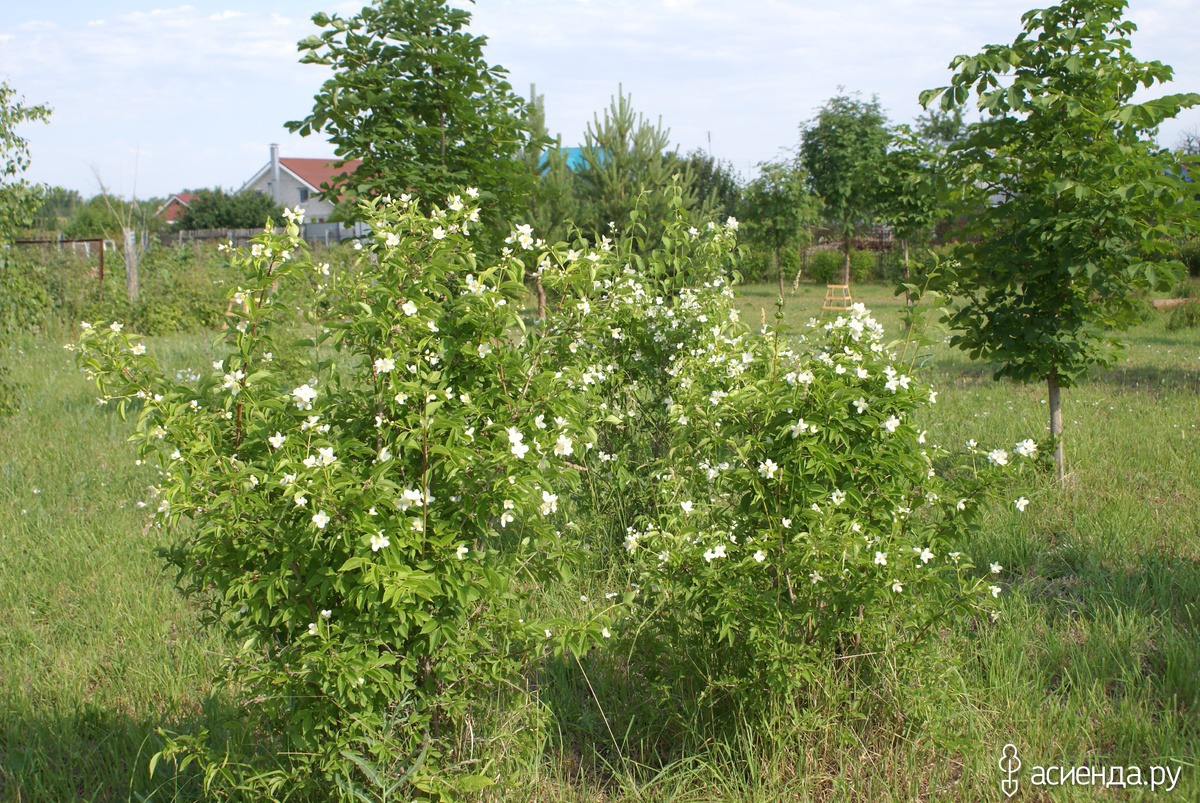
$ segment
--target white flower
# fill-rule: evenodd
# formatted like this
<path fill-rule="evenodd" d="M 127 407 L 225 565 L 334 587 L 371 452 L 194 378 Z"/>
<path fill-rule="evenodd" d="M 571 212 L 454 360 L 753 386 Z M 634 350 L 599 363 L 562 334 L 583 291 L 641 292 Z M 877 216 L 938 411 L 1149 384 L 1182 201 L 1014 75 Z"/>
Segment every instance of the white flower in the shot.
<path fill-rule="evenodd" d="M 1006 451 L 1000 449 L 996 449 L 988 453 L 987 457 L 990 463 L 997 466 L 1005 466 L 1008 462 L 1008 455 Z"/>
<path fill-rule="evenodd" d="M 767 479 L 773 479 L 779 468 L 772 460 L 768 459 L 761 463 L 758 469 L 758 473 L 763 477 Z"/>
<path fill-rule="evenodd" d="M 680 504 L 682 510 L 684 514 L 690 514 L 693 510 L 693 502 L 689 500 L 687 501 L 682 501 Z"/>
<path fill-rule="evenodd" d="M 308 625 L 308 633 L 311 635 L 317 635 L 319 631 L 318 625 L 315 622 Z"/>
<path fill-rule="evenodd" d="M 758 550 L 754 553 L 753 557 L 756 562 L 760 563 L 765 560 L 766 554 L 762 550 Z"/>
<path fill-rule="evenodd" d="M 844 491 L 836 490 L 830 496 L 831 501 L 835 506 L 840 505 L 845 501 L 846 495 Z"/>
<path fill-rule="evenodd" d="M 557 440 L 553 451 L 556 456 L 570 456 L 573 452 L 573 443 L 571 439 L 564 434 L 560 434 Z"/>
<path fill-rule="evenodd" d="M 418 311 L 416 304 L 411 300 L 407 300 L 402 306 L 402 311 L 408 316 L 414 316 Z"/>
<path fill-rule="evenodd" d="M 956 506 L 958 511 L 965 511 L 967 504 L 967 499 L 960 499 Z"/>
<path fill-rule="evenodd" d="M 318 462 L 322 465 L 330 465 L 337 461 L 333 447 L 318 447 Z"/>
<path fill-rule="evenodd" d="M 935 556 L 933 552 L 927 547 L 920 552 L 919 557 L 922 563 L 927 563 L 932 560 Z"/>
<path fill-rule="evenodd" d="M 991 563 L 990 566 L 991 573 L 996 574 L 1001 573 L 1003 568 L 1001 564 L 997 563 Z"/>
<path fill-rule="evenodd" d="M 790 429 L 792 437 L 795 438 L 811 429 L 809 424 L 807 424 L 801 417 L 795 425 L 791 425 Z"/>
<path fill-rule="evenodd" d="M 374 366 L 376 373 L 387 373 L 393 371 L 395 367 L 394 359 L 390 358 L 379 358 L 374 361 Z"/>
<path fill-rule="evenodd" d="M 784 529 L 790 529 L 793 521 L 789 518 L 784 518 L 780 521 Z"/>
<path fill-rule="evenodd" d="M 279 449 L 286 440 L 286 436 L 282 435 L 278 430 L 275 435 L 268 438 L 269 443 L 273 449 Z"/>
<path fill-rule="evenodd" d="M 492 348 L 490 344 L 486 343 L 483 343 L 478 346 L 477 351 L 478 354 L 481 359 L 485 357 L 492 352 Z"/>
<path fill-rule="evenodd" d="M 371 536 L 370 545 L 373 552 L 376 552 L 389 546 L 390 542 L 389 538 L 385 535 L 384 535 L 382 530 L 379 530 L 376 535 Z"/>
<path fill-rule="evenodd" d="M 725 544 L 718 544 L 716 547 L 706 550 L 703 556 L 706 562 L 711 563 L 714 559 L 726 557 L 726 548 Z"/>
<path fill-rule="evenodd" d="M 142 343 L 137 343 L 131 347 L 131 353 L 135 355 L 141 355 L 146 353 L 146 346 Z"/>
<path fill-rule="evenodd" d="M 892 591 L 896 593 L 899 593 L 903 591 L 903 584 L 897 580 L 893 580 L 891 587 Z"/>
<path fill-rule="evenodd" d="M 388 462 L 393 456 L 387 446 L 383 446 L 379 451 L 375 462 Z"/>
<path fill-rule="evenodd" d="M 882 423 L 882 427 L 886 429 L 890 433 L 894 433 L 900 423 L 899 419 L 893 415 Z"/>
<path fill-rule="evenodd" d="M 887 553 L 883 552 L 875 551 L 874 563 L 878 565 L 887 565 Z"/>
<path fill-rule="evenodd" d="M 458 560 L 463 560 L 469 552 L 469 548 L 464 545 L 459 545 L 456 550 L 456 556 Z"/>
<path fill-rule="evenodd" d="M 514 516 L 510 513 L 506 511 L 501 515 L 500 520 L 500 524 L 502 528 L 507 526 L 507 525 L 515 520 Z"/>
<path fill-rule="evenodd" d="M 523 435 L 516 427 L 510 427 L 506 430 L 512 454 L 521 460 L 529 452 L 529 447 L 523 443 Z"/>
<path fill-rule="evenodd" d="M 607 627 L 602 627 L 601 633 L 602 637 L 607 639 L 611 637 L 611 633 Z"/>
<path fill-rule="evenodd" d="M 432 232 L 433 239 L 438 240 L 444 239 L 446 235 L 445 229 L 441 227 L 435 227 Z"/>
<path fill-rule="evenodd" d="M 859 414 L 863 413 L 868 407 L 868 403 L 862 398 L 860 398 L 853 403 L 857 410 Z"/>
<path fill-rule="evenodd" d="M 312 517 L 313 524 L 317 526 L 318 529 L 323 529 L 330 520 L 330 518 L 322 509 Z"/>
<path fill-rule="evenodd" d="M 994 585 L 990 585 L 989 589 L 991 593 L 994 598 L 998 598 L 1002 591 L 1001 587 Z"/>
<path fill-rule="evenodd" d="M 738 222 L 735 217 L 729 216 L 726 221 L 725 226 L 728 230 L 734 231 L 738 230 Z"/>
<path fill-rule="evenodd" d="M 1013 502 L 1019 512 L 1024 512 L 1025 508 L 1029 504 L 1029 500 L 1022 496 Z"/>
<path fill-rule="evenodd" d="M 396 501 L 397 506 L 404 512 L 414 505 L 421 505 L 424 499 L 423 493 L 415 489 L 405 489 Z"/>
<path fill-rule="evenodd" d="M 543 516 L 547 516 L 558 511 L 557 500 L 558 498 L 556 494 L 552 494 L 547 491 L 542 491 L 542 503 L 539 508 Z"/>
<path fill-rule="evenodd" d="M 110 330 L 115 333 L 119 333 L 123 328 L 123 324 L 118 322 L 114 322 L 110 324 Z"/>
<path fill-rule="evenodd" d="M 332 609 L 321 609 L 320 616 L 325 619 L 331 618 L 332 614 Z"/>
<path fill-rule="evenodd" d="M 1032 457 L 1037 451 L 1037 444 L 1031 439 L 1025 439 L 1014 446 L 1014 452 L 1019 455 L 1025 457 Z"/>
<path fill-rule="evenodd" d="M 296 398 L 296 404 L 297 408 L 305 410 L 311 410 L 313 401 L 317 395 L 317 391 L 307 384 L 305 384 L 291 391 L 291 395 Z"/>
<path fill-rule="evenodd" d="M 815 585 L 824 579 L 822 575 L 817 571 L 814 570 L 809 576 L 810 582 Z"/>
<path fill-rule="evenodd" d="M 930 389 L 929 396 L 929 401 L 931 404 L 935 404 L 937 399 L 938 392 Z"/>

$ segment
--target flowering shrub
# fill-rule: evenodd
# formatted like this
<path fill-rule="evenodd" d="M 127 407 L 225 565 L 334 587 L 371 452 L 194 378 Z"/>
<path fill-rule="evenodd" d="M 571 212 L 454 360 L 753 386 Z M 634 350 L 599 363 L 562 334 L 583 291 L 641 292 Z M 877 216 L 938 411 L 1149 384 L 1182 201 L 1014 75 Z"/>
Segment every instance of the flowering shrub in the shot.
<path fill-rule="evenodd" d="M 455 743 L 475 699 L 547 649 L 579 654 L 613 636 L 651 646 L 643 672 L 667 685 L 697 684 L 698 697 L 754 704 L 803 689 L 825 662 L 918 645 L 943 618 L 988 609 L 1001 591 L 999 565 L 978 569 L 958 546 L 1009 468 L 1036 454 L 1032 440 L 952 461 L 915 426 L 916 412 L 937 399 L 884 344 L 881 329 L 862 306 L 794 340 L 780 329 L 748 330 L 732 307 L 737 221 L 692 228 L 678 196 L 659 247 L 643 258 L 632 241 L 545 245 L 527 226 L 515 230 L 497 265 L 486 266 L 470 246 L 477 213 L 470 191 L 423 215 L 410 197 L 363 207 L 374 234 L 356 264 L 340 270 L 314 260 L 298 239 L 294 212 L 284 235 L 265 234 L 231 259 L 242 272 L 224 356 L 194 381 L 170 381 L 120 323 L 84 327 L 77 358 L 121 412 L 135 407 L 142 451 L 163 461 L 157 519 L 177 536 L 168 560 L 214 622 L 240 647 L 227 667 L 230 688 L 263 710 L 253 735 L 266 756 L 235 761 L 212 731 L 172 738 L 162 756 L 203 766 L 207 785 L 242 794 L 357 795 L 362 779 L 391 778 L 408 797 L 437 797 L 484 787 L 492 777 Z M 585 622 L 535 620 L 530 594 L 562 580 L 581 547 L 592 548 L 606 533 L 635 586 Z M 527 259 L 557 300 L 545 324 L 527 329 L 520 312 Z M 289 288 L 308 286 L 298 314 Z"/>
<path fill-rule="evenodd" d="M 782 332 L 766 329 L 755 335 L 729 321 L 680 352 L 672 365 L 670 463 L 660 469 L 658 517 L 647 519 L 625 541 L 639 569 L 651 629 L 708 689 L 741 701 L 794 692 L 813 681 L 827 662 L 853 654 L 893 653 L 921 641 L 943 617 L 986 609 L 1001 592 L 996 564 L 978 572 L 959 546 L 990 498 L 999 492 L 1002 469 L 1012 461 L 1004 449 L 954 466 L 914 423 L 917 410 L 936 401 L 936 392 L 909 376 L 884 346 L 881 328 L 860 304 L 791 347 Z M 1031 458 L 1037 447 L 1029 440 L 1016 449 Z"/>
<path fill-rule="evenodd" d="M 178 536 L 169 558 L 183 586 L 240 647 L 227 667 L 230 687 L 265 711 L 258 738 L 279 763 L 232 763 L 209 733 L 174 738 L 163 756 L 201 764 L 208 784 L 267 795 L 353 793 L 356 766 L 403 779 L 407 796 L 433 796 L 486 785 L 484 773 L 446 770 L 448 755 L 472 700 L 519 668 L 527 653 L 544 649 L 584 651 L 610 621 L 534 621 L 527 611 L 528 591 L 560 579 L 572 562 L 571 540 L 560 537 L 560 503 L 577 483 L 580 410 L 561 373 L 548 369 L 554 339 L 521 332 L 522 265 L 510 257 L 491 267 L 480 265 L 469 239 L 479 215 L 471 191 L 424 215 L 412 198 L 363 208 L 375 234 L 352 269 L 336 272 L 313 260 L 299 239 L 295 212 L 282 235 L 264 234 L 232 257 L 245 283 L 231 295 L 237 321 L 225 338 L 228 353 L 195 383 L 171 382 L 121 324 L 86 326 L 78 346 L 78 363 L 94 376 L 106 400 L 139 408 L 137 433 L 144 455 L 158 455 L 163 465 L 157 519 Z M 298 323 L 280 288 L 317 277 L 316 296 L 301 311 L 311 337 L 290 348 L 309 355 L 308 364 L 287 368 L 275 360 Z"/>
<path fill-rule="evenodd" d="M 795 340 L 779 329 L 753 333 L 738 320 L 729 279 L 737 222 L 691 229 L 678 214 L 660 248 L 641 264 L 620 243 L 578 252 L 551 247 L 540 260 L 545 282 L 563 295 L 549 323 L 570 346 L 575 388 L 586 393 L 599 446 L 588 458 L 590 494 L 580 500 L 592 520 L 619 520 L 609 528 L 623 538 L 644 619 L 628 629 L 656 643 L 669 683 L 696 681 L 702 696 L 720 692 L 740 702 L 798 691 L 829 660 L 854 654 L 893 653 L 922 641 L 944 617 L 989 610 L 1001 590 L 998 565 L 978 570 L 959 545 L 1004 483 L 1009 452 L 972 453 L 956 463 L 914 424 L 919 409 L 937 400 L 885 346 L 882 330 L 862 306 Z M 1014 452 L 1032 458 L 1037 446 L 1026 440 Z"/>

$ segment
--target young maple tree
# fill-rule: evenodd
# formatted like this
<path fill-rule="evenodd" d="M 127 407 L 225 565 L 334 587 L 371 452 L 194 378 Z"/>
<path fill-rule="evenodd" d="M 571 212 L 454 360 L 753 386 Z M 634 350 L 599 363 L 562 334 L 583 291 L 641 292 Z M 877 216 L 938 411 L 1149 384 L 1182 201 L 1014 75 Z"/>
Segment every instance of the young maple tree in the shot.
<path fill-rule="evenodd" d="M 1180 178 L 1176 157 L 1150 139 L 1159 124 L 1200 101 L 1198 93 L 1172 94 L 1138 103 L 1131 101 L 1136 91 L 1172 80 L 1171 66 L 1134 58 L 1128 37 L 1137 27 L 1123 18 L 1127 0 L 1066 0 L 1058 5 L 1024 14 L 1024 28 L 1011 45 L 987 45 L 977 56 L 958 55 L 949 65 L 954 72 L 950 85 L 921 93 L 925 107 L 938 100 L 945 111 L 964 106 L 973 95 L 983 116 L 951 151 L 950 172 L 976 203 L 966 226 L 970 239 L 957 249 L 958 265 L 946 273 L 945 291 L 956 300 L 951 314 L 952 344 L 998 365 L 995 378 L 1046 382 L 1059 478 L 1065 477 L 1060 389 L 1074 384 L 1090 367 L 1110 365 L 1121 352 L 1114 335 L 1140 320 L 1136 291 L 1160 288 L 1172 281 L 1171 239 L 1196 211 Z"/>

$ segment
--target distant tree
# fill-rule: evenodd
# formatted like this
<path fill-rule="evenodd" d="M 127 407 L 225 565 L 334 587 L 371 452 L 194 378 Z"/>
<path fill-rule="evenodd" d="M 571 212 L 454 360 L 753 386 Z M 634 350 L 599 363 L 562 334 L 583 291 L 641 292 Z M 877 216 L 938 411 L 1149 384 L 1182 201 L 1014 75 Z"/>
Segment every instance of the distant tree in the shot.
<path fill-rule="evenodd" d="M 328 30 L 300 41 L 301 61 L 330 68 L 334 72 L 315 97 L 311 115 L 285 125 L 291 133 L 328 135 L 341 159 L 361 159 L 363 164 L 325 197 L 349 190 L 363 197 L 414 193 L 430 204 L 445 205 L 447 196 L 472 185 L 481 191 L 484 227 L 493 237 L 507 236 L 510 222 L 520 214 L 532 189 L 533 178 L 518 157 L 530 140 L 522 99 L 511 91 L 504 68 L 487 64 L 482 52 L 487 39 L 469 34 L 470 13 L 437 0 L 377 0 L 349 19 L 319 12 L 312 22 Z"/>
<path fill-rule="evenodd" d="M 187 230 L 223 228 L 261 228 L 270 220 L 281 222 L 283 208 L 264 193 L 250 191 L 228 192 L 218 187 L 214 189 L 202 189 L 194 191 L 193 196 L 184 212 L 176 221 L 176 228 Z"/>
<path fill-rule="evenodd" d="M 800 151 L 801 162 L 807 173 L 810 187 L 823 200 L 826 216 L 837 225 L 843 242 L 844 268 L 844 283 L 849 285 L 851 239 L 858 228 L 870 219 L 878 204 L 878 191 L 889 139 L 887 120 L 876 98 L 864 102 L 857 93 L 853 96 L 840 95 L 827 101 L 814 118 L 802 125 Z"/>
<path fill-rule="evenodd" d="M 903 252 L 903 275 L 906 280 L 910 278 L 910 245 L 912 241 L 930 240 L 938 223 L 947 216 L 948 194 L 944 173 L 945 141 L 939 137 L 922 136 L 907 125 L 900 125 L 895 128 L 880 176 L 878 211 L 891 227 L 893 236 L 900 240 Z M 906 303 L 911 305 L 911 295 L 906 287 L 905 292 Z"/>
<path fill-rule="evenodd" d="M 639 250 L 647 253 L 657 247 L 662 235 L 661 224 L 672 214 L 670 184 L 677 175 L 684 192 L 684 207 L 692 211 L 701 204 L 693 185 L 692 170 L 669 145 L 669 130 L 662 128 L 661 120 L 653 125 L 639 113 L 634 112 L 631 98 L 620 88 L 601 118 L 597 113 L 586 129 L 581 164 L 577 170 L 580 205 L 580 227 L 595 238 L 608 235 L 635 236 L 641 242 Z M 639 196 L 645 194 L 642 219 L 631 228 L 627 228 L 630 214 Z"/>
<path fill-rule="evenodd" d="M 1200 129 L 1191 129 L 1183 133 L 1180 137 L 1176 147 L 1176 151 L 1185 156 L 1200 156 Z"/>
<path fill-rule="evenodd" d="M 998 365 L 995 377 L 1046 382 L 1059 478 L 1065 477 L 1060 390 L 1073 384 L 1092 366 L 1112 364 L 1120 350 L 1111 334 L 1139 321 L 1137 291 L 1167 286 L 1175 277 L 1155 256 L 1174 253 L 1171 237 L 1196 219 L 1197 206 L 1181 179 L 1177 156 L 1153 144 L 1150 136 L 1163 121 L 1200 102 L 1197 93 L 1169 95 L 1140 103 L 1131 102 L 1135 91 L 1171 80 L 1173 69 L 1157 61 L 1141 62 L 1131 54 L 1129 37 L 1137 26 L 1122 19 L 1127 0 L 1066 0 L 1058 5 L 1024 14 L 1024 30 L 1011 45 L 988 45 L 979 55 L 955 57 L 951 85 L 921 93 L 925 107 L 940 99 L 942 109 L 962 108 L 974 94 L 983 117 L 952 152 L 951 170 L 964 190 L 981 200 L 967 227 L 973 238 L 958 248 L 959 267 L 947 274 L 945 289 L 954 300 L 952 344 Z"/>
<path fill-rule="evenodd" d="M 17 133 L 17 127 L 25 122 L 46 121 L 51 113 L 49 107 L 40 105 L 29 106 L 16 96 L 16 90 L 4 82 L 0 82 L 0 246 L 11 239 L 17 230 L 31 225 L 44 196 L 44 188 L 25 179 L 23 174 L 30 164 L 29 142 Z"/>
<path fill-rule="evenodd" d="M 550 242 L 563 241 L 568 235 L 568 223 L 578 218 L 579 204 L 576 187 L 577 179 L 567 163 L 567 154 L 561 144 L 561 137 L 551 140 L 545 125 L 545 111 L 544 96 L 538 94 L 535 87 L 531 86 L 531 96 L 526 108 L 528 129 L 531 135 L 529 143 L 522 152 L 523 162 L 533 178 L 533 187 L 528 199 L 528 211 L 525 219 L 539 236 Z"/>
<path fill-rule="evenodd" d="M 84 203 L 82 196 L 78 191 L 57 186 L 46 187 L 43 196 L 43 202 L 36 213 L 30 227 L 40 231 L 60 231 L 68 224 L 78 207 Z"/>
<path fill-rule="evenodd" d="M 915 124 L 911 127 L 913 136 L 932 152 L 944 152 L 956 143 L 962 140 L 966 134 L 966 126 L 963 109 L 958 107 L 945 111 L 935 108 L 926 110 L 916 118 Z"/>
<path fill-rule="evenodd" d="M 819 213 L 819 201 L 807 189 L 803 169 L 794 161 L 760 162 L 758 175 L 747 184 L 742 193 L 741 203 L 738 209 L 741 237 L 748 245 L 766 250 L 769 255 L 770 271 L 778 277 L 781 298 L 785 292 L 781 254 L 784 250 L 799 248 L 808 237 L 808 226 L 817 221 Z"/>
<path fill-rule="evenodd" d="M 690 170 L 693 179 L 692 185 L 697 196 L 704 205 L 706 214 L 718 218 L 736 215 L 741 201 L 741 180 L 733 165 L 726 161 L 721 160 L 704 150 L 697 148 L 688 153 L 683 160 Z"/>

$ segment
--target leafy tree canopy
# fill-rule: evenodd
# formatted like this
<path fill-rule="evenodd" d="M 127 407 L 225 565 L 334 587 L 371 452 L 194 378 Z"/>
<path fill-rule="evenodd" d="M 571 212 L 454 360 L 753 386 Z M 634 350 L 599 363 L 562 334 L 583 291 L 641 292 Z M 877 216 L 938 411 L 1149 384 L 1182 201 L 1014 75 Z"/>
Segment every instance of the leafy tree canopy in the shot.
<path fill-rule="evenodd" d="M 1173 279 L 1156 255 L 1171 254 L 1170 237 L 1195 218 L 1196 205 L 1187 196 L 1176 157 L 1150 139 L 1159 124 L 1200 101 L 1196 93 L 1173 94 L 1139 103 L 1132 102 L 1136 91 L 1172 80 L 1172 68 L 1157 61 L 1140 61 L 1132 55 L 1129 37 L 1137 26 L 1122 18 L 1127 0 L 1066 0 L 1058 5 L 1024 14 L 1024 28 L 1011 45 L 989 45 L 978 55 L 955 57 L 951 85 L 921 93 L 923 106 L 939 101 L 943 110 L 961 108 L 973 97 L 983 117 L 951 152 L 951 170 L 964 191 L 980 202 L 968 225 L 973 238 L 959 249 L 960 265 L 947 276 L 947 290 L 960 300 L 952 315 L 953 344 L 997 365 L 996 377 L 1048 381 L 1053 419 L 1059 386 L 1069 386 L 1091 366 L 1111 364 L 1120 346 L 1109 332 L 1126 328 L 1140 319 L 1136 291 L 1160 287 Z"/>
<path fill-rule="evenodd" d="M 813 119 L 802 125 L 799 155 L 811 188 L 823 200 L 826 216 L 838 226 L 843 238 L 845 261 L 845 282 L 849 282 L 850 239 L 857 228 L 874 214 L 878 202 L 879 186 L 889 139 L 886 117 L 876 97 L 866 102 L 857 93 L 853 96 L 842 95 L 829 99 Z"/>
<path fill-rule="evenodd" d="M 186 230 L 221 228 L 262 228 L 269 219 L 277 223 L 282 221 L 283 209 L 266 194 L 251 191 L 227 192 L 219 188 L 196 190 L 184 213 L 176 222 L 175 227 Z"/>
<path fill-rule="evenodd" d="M 643 242 L 642 250 L 649 252 L 656 247 L 662 235 L 661 227 L 653 221 L 669 220 L 674 203 L 673 179 L 678 176 L 685 210 L 697 210 L 702 203 L 695 190 L 692 170 L 670 145 L 669 130 L 662 127 L 661 120 L 655 125 L 633 109 L 631 97 L 620 89 L 602 116 L 597 114 L 586 129 L 581 164 L 577 171 L 580 208 L 578 223 L 585 233 L 597 237 L 618 233 L 638 236 Z M 626 230 L 626 224 L 638 198 L 643 192 L 646 196 L 640 223 L 635 225 L 636 232 Z"/>
<path fill-rule="evenodd" d="M 41 203 L 44 190 L 39 186 L 30 183 L 22 177 L 30 162 L 29 142 L 17 133 L 17 127 L 25 122 L 46 121 L 51 113 L 49 107 L 41 105 L 27 106 L 22 99 L 18 99 L 16 90 L 4 82 L 0 82 L 0 243 L 10 239 L 16 230 L 30 226 Z"/>
<path fill-rule="evenodd" d="M 300 41 L 301 61 L 330 67 L 334 72 L 315 97 L 311 115 L 285 124 L 289 131 L 306 136 L 318 132 L 328 134 L 338 157 L 362 159 L 362 166 L 346 179 L 352 192 L 365 197 L 414 193 L 427 202 L 444 206 L 446 197 L 470 185 L 480 189 L 485 227 L 495 235 L 506 235 L 508 223 L 525 203 L 533 180 L 517 156 L 530 143 L 523 100 L 512 91 L 502 67 L 489 65 L 482 54 L 486 39 L 467 32 L 471 14 L 436 0 L 378 0 L 351 18 L 319 13 L 312 20 L 325 31 Z"/>

